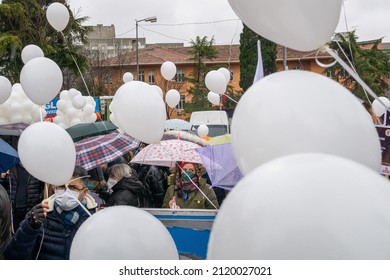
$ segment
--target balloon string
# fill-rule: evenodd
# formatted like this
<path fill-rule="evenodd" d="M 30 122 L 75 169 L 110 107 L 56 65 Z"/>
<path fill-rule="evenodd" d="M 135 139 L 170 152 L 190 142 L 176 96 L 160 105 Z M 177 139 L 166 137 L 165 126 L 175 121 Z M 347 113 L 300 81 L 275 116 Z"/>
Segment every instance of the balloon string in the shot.
<path fill-rule="evenodd" d="M 238 103 L 239 102 L 235 100 L 226 94 L 224 92 L 223 95 L 224 95 L 232 101 L 236 103 L 237 105 Z"/>
<path fill-rule="evenodd" d="M 381 104 L 386 110 L 390 112 L 390 108 L 386 105 L 385 105 L 383 101 L 379 99 L 379 98 L 371 89 L 359 76 L 356 72 L 354 72 L 352 68 L 347 65 L 338 55 L 334 50 L 327 47 L 324 47 L 325 51 L 329 53 L 336 61 L 340 63 L 343 68 L 363 87 L 363 89 L 367 90 L 367 92 Z"/>
<path fill-rule="evenodd" d="M 73 60 L 77 68 L 83 82 L 89 96 L 91 96 L 91 95 L 89 91 L 88 87 L 81 71 L 81 69 L 80 69 L 78 64 L 74 57 L 70 51 L 70 49 L 68 46 L 69 53 Z M 65 42 L 66 42 L 65 37 L 62 31 L 59 32 L 62 34 L 62 35 Z"/>

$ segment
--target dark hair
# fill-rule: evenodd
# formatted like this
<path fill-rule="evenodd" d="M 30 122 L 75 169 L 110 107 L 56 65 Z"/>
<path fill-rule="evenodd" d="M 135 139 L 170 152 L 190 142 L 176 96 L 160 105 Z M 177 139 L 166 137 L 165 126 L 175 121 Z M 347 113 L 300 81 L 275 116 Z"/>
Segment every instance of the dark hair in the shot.
<path fill-rule="evenodd" d="M 0 257 L 1 257 L 11 236 L 11 214 L 10 209 L 11 209 L 8 195 L 2 185 L 0 185 Z"/>
<path fill-rule="evenodd" d="M 88 177 L 86 177 L 83 176 L 88 176 L 88 174 L 86 170 L 82 166 L 78 165 L 76 165 L 74 169 L 74 171 L 72 177 L 76 178 L 80 177 L 85 177 L 84 178 L 81 179 L 81 181 L 84 187 L 87 187 L 88 181 Z"/>

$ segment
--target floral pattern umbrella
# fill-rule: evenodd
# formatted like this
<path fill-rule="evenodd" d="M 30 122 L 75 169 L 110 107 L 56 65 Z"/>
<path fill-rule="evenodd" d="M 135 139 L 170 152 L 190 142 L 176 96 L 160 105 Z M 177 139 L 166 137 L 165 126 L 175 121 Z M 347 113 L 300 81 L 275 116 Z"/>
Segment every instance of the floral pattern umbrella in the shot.
<path fill-rule="evenodd" d="M 165 166 L 169 166 L 173 165 L 176 161 L 183 161 L 197 163 L 202 163 L 202 160 L 198 153 L 194 150 L 202 147 L 199 145 L 191 142 L 180 140 L 164 140 L 154 144 L 149 145 L 144 148 L 132 159 L 131 163 L 145 164 L 150 165 Z"/>

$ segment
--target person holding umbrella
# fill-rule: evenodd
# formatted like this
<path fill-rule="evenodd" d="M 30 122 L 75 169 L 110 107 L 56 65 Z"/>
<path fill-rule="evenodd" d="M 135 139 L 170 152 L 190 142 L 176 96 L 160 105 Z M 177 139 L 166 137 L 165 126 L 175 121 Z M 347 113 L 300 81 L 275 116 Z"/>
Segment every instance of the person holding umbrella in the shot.
<path fill-rule="evenodd" d="M 206 209 L 218 209 L 219 205 L 214 190 L 210 186 L 206 184 L 204 179 L 199 177 L 195 163 L 187 162 L 182 162 L 178 167 L 178 172 L 179 176 L 176 180 L 176 184 L 169 187 L 166 192 L 162 208 L 169 208 Z"/>

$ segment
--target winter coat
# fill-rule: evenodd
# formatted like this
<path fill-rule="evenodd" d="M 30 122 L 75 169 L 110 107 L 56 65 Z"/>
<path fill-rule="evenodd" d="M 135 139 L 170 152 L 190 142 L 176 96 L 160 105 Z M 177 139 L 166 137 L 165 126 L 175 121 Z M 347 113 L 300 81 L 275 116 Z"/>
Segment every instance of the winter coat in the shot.
<path fill-rule="evenodd" d="M 29 174 L 27 182 L 27 211 L 28 211 L 37 204 L 43 200 L 43 196 L 44 182 L 43 182 L 30 175 Z M 16 165 L 10 169 L 9 174 L 7 174 L 2 183 L 2 184 L 7 191 L 9 195 L 11 204 L 13 209 L 16 207 L 15 202 L 17 190 L 18 180 L 17 170 Z M 10 187 L 9 178 L 11 182 L 11 186 Z"/>
<path fill-rule="evenodd" d="M 215 209 L 215 207 L 205 198 L 201 192 L 197 189 L 189 193 L 188 201 L 185 203 L 183 198 L 180 194 L 181 190 L 174 185 L 168 187 L 164 200 L 162 208 L 169 208 L 169 201 L 176 195 L 176 205 L 183 209 Z M 206 184 L 204 180 L 200 180 L 199 187 L 202 191 L 218 209 L 219 205 L 215 194 L 213 190 L 210 186 Z"/>
<path fill-rule="evenodd" d="M 112 193 L 108 199 L 106 205 L 106 207 L 118 205 L 128 205 L 138 207 L 144 207 L 144 187 L 142 183 L 135 177 L 124 177 L 112 187 Z"/>
<path fill-rule="evenodd" d="M 29 223 L 28 220 L 31 213 L 28 213 L 25 219 L 7 247 L 5 254 L 5 259 L 21 259 L 26 260 L 31 259 L 60 260 L 69 259 L 71 245 L 74 237 L 77 231 L 84 222 L 89 216 L 86 212 L 83 211 L 75 225 L 67 226 L 58 212 L 54 208 L 54 202 L 55 196 L 53 195 L 47 199 L 49 207 L 45 221 L 41 227 L 37 229 L 32 228 Z M 94 213 L 97 206 L 95 201 L 87 194 L 85 198 L 87 202 L 86 208 L 92 213 Z M 37 256 L 40 246 L 42 246 L 38 256 Z"/>
<path fill-rule="evenodd" d="M 150 166 L 150 167 L 145 177 L 144 182 L 146 193 L 147 199 L 150 204 L 146 207 L 155 208 L 161 208 L 166 191 L 167 187 L 167 177 L 163 170 L 160 169 L 155 166 Z"/>

